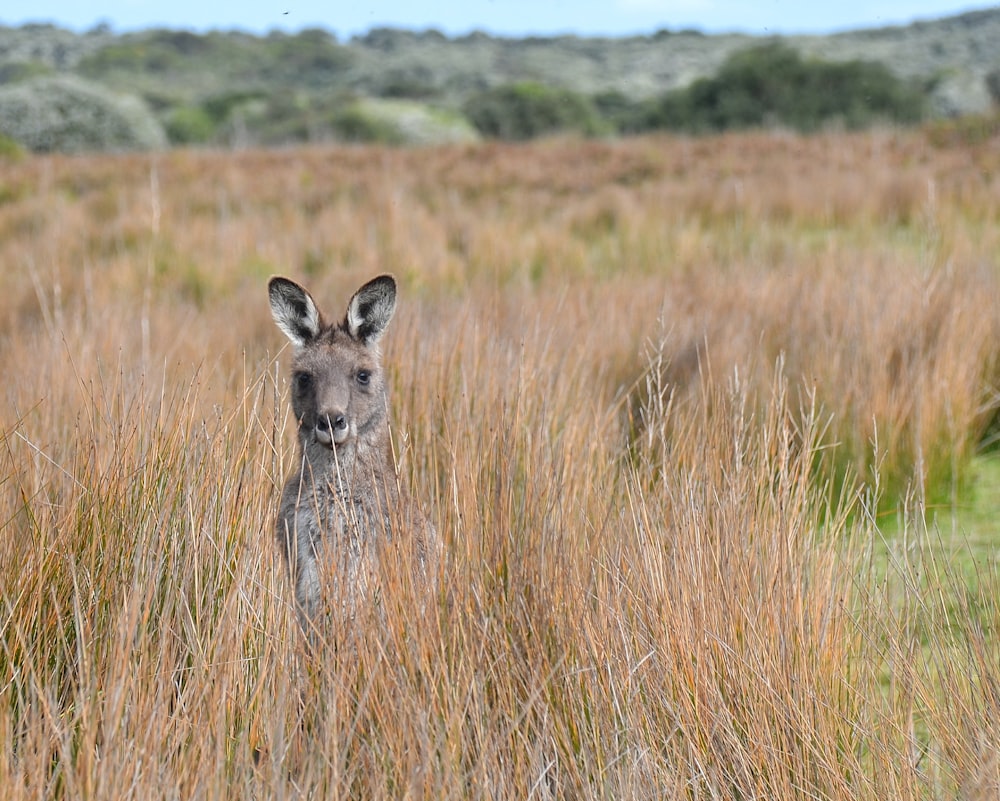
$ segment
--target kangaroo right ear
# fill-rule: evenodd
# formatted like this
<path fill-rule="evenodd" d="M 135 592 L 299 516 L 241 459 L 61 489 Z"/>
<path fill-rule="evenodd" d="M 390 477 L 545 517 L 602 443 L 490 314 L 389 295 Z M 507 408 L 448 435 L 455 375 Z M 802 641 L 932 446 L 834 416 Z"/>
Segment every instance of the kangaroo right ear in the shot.
<path fill-rule="evenodd" d="M 315 302 L 305 289 L 291 280 L 281 277 L 272 277 L 268 284 L 270 304 L 273 318 L 278 326 L 295 345 L 300 347 L 305 345 L 319 334 L 321 327 L 321 316 Z"/>

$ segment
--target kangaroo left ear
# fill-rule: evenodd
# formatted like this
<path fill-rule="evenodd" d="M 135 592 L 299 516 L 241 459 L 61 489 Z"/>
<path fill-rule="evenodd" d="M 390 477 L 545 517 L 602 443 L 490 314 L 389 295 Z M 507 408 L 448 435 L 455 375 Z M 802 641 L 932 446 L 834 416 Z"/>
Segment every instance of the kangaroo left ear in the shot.
<path fill-rule="evenodd" d="M 350 300 L 344 325 L 352 336 L 368 346 L 378 342 L 394 313 L 396 302 L 396 282 L 392 275 L 382 275 L 373 279 L 361 287 Z"/>

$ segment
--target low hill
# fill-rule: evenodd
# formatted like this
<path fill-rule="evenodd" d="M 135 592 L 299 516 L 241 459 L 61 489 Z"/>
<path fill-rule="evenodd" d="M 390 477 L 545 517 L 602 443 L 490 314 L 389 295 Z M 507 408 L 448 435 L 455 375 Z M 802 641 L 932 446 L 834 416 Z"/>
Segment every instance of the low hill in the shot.
<path fill-rule="evenodd" d="M 241 137 L 260 143 L 330 137 L 351 138 L 351 132 L 384 131 L 385 114 L 375 120 L 345 120 L 345 108 L 359 109 L 358 100 L 372 98 L 415 101 L 447 113 L 461 112 L 477 93 L 525 82 L 576 93 L 589 98 L 611 95 L 623 102 L 640 102 L 713 75 L 737 52 L 775 41 L 799 52 L 804 59 L 876 61 L 927 93 L 929 113 L 940 116 L 985 112 L 995 102 L 1000 73 L 1000 8 L 900 26 L 852 31 L 825 36 L 794 36 L 771 39 L 741 34 L 706 35 L 696 31 L 661 30 L 648 35 L 616 38 L 555 37 L 505 38 L 478 32 L 451 38 L 433 30 L 418 32 L 380 28 L 343 42 L 321 29 L 256 36 L 234 30 L 200 34 L 179 30 L 154 30 L 117 34 L 104 25 L 80 35 L 48 24 L 0 28 L 0 87 L 52 74 L 71 74 L 116 92 L 137 96 L 146 102 L 174 142 L 239 142 Z M 401 122 L 388 139 L 407 129 Z"/>

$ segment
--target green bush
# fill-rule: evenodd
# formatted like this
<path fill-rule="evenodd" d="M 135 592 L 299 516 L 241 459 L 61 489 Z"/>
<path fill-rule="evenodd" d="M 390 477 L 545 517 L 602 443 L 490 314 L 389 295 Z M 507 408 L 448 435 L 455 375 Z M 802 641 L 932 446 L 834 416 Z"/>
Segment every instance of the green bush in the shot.
<path fill-rule="evenodd" d="M 242 136 L 247 142 L 264 145 L 273 145 L 313 141 L 318 138 L 319 129 L 316 110 L 308 96 L 301 92 L 273 91 L 265 98 L 247 101 L 233 108 L 225 125 L 230 143 L 237 144 Z"/>
<path fill-rule="evenodd" d="M 144 71 L 146 67 L 146 54 L 142 45 L 136 42 L 126 41 L 108 45 L 81 60 L 78 68 L 83 75 L 95 78 L 101 77 L 110 72 L 121 71 L 136 73 Z"/>
<path fill-rule="evenodd" d="M 11 84 L 39 77 L 53 74 L 54 70 L 45 63 L 38 61 L 11 61 L 0 65 L 0 85 Z"/>
<path fill-rule="evenodd" d="M 352 102 L 338 109 L 331 117 L 331 128 L 338 139 L 350 141 L 379 142 L 389 144 L 406 144 L 427 145 L 475 141 L 479 137 L 466 118 L 455 112 L 438 109 L 426 104 L 407 100 L 391 100 L 367 98 Z"/>
<path fill-rule="evenodd" d="M 618 90 L 609 90 L 594 95 L 591 100 L 596 111 L 609 127 L 617 133 L 632 133 L 642 128 L 642 113 L 646 106 L 642 102 L 634 100 Z"/>
<path fill-rule="evenodd" d="M 104 78 L 113 73 L 144 73 L 161 74 L 173 71 L 188 71 L 195 65 L 203 66 L 228 53 L 226 36 L 212 33 L 204 36 L 183 30 L 154 30 L 133 34 L 129 34 L 99 49 L 82 59 L 79 66 L 81 73 L 91 78 Z"/>
<path fill-rule="evenodd" d="M 260 76 L 267 81 L 298 87 L 324 88 L 346 71 L 354 62 L 354 55 L 349 49 L 338 44 L 329 33 L 321 29 L 307 29 L 291 36 L 279 34 L 268 37 L 266 50 L 259 69 Z"/>
<path fill-rule="evenodd" d="M 168 116 L 167 129 L 172 142 L 181 143 L 211 142 L 247 145 L 272 145 L 333 140 L 400 145 L 474 141 L 479 136 L 462 114 L 439 109 L 416 101 L 361 98 L 342 92 L 333 92 L 320 97 L 306 92 L 275 91 L 265 96 L 258 93 L 232 93 L 213 97 L 198 106 L 179 106 Z"/>
<path fill-rule="evenodd" d="M 19 143 L 7 136 L 0 134 L 0 162 L 15 162 L 20 160 L 24 155 L 24 149 Z M 2 196 L 3 192 L 0 192 L 0 196 Z"/>
<path fill-rule="evenodd" d="M 897 78 L 882 64 L 862 61 L 830 62 L 803 59 L 798 52 L 780 43 L 773 43 L 739 52 L 728 59 L 714 77 L 701 79 L 684 89 L 670 92 L 647 104 L 636 125 L 639 130 L 668 129 L 698 132 L 780 125 L 808 132 L 835 121 L 853 129 L 884 121 L 910 123 L 918 122 L 925 113 L 925 95 L 920 89 Z"/>
<path fill-rule="evenodd" d="M 986 87 L 994 107 L 1000 107 L 1000 69 L 994 69 L 987 73 L 984 79 Z"/>
<path fill-rule="evenodd" d="M 471 97 L 464 106 L 464 112 L 473 125 L 483 136 L 502 139 L 525 140 L 544 135 L 565 132 L 575 132 L 591 135 L 601 133 L 607 129 L 590 100 L 574 92 L 533 82 L 519 82 L 484 91 Z"/>
<path fill-rule="evenodd" d="M 166 126 L 166 131 L 169 141 L 173 144 L 203 144 L 212 141 L 216 134 L 217 123 L 210 113 L 200 106 L 180 106 L 173 109 L 167 117 Z"/>
<path fill-rule="evenodd" d="M 0 132 L 33 151 L 46 152 L 54 151 L 129 150 L 160 148 L 167 144 L 163 129 L 142 101 L 133 96 L 115 94 L 101 87 L 71 76 L 39 78 L 0 88 Z"/>
<path fill-rule="evenodd" d="M 364 88 L 376 96 L 386 98 L 410 100 L 427 100 L 439 97 L 442 92 L 435 86 L 433 74 L 426 68 L 417 68 L 413 69 L 398 69 L 388 70 L 381 79 Z"/>
<path fill-rule="evenodd" d="M 267 101 L 267 96 L 259 91 L 230 91 L 208 97 L 201 105 L 202 110 L 217 124 L 225 123 L 235 111 L 252 103 Z"/>
<path fill-rule="evenodd" d="M 395 144 L 403 144 L 403 140 L 396 126 L 387 120 L 368 113 L 360 102 L 355 102 L 332 113 L 328 120 L 333 134 L 337 139 L 349 142 Z"/>
<path fill-rule="evenodd" d="M 356 57 L 349 48 L 339 45 L 331 34 L 319 29 L 307 29 L 293 35 L 277 31 L 262 39 L 239 32 L 214 32 L 199 34 L 183 31 L 155 30 L 125 35 L 81 59 L 78 69 L 87 78 L 134 90 L 167 87 L 190 104 L 210 94 L 219 94 L 286 89 L 326 90 L 343 79 Z"/>

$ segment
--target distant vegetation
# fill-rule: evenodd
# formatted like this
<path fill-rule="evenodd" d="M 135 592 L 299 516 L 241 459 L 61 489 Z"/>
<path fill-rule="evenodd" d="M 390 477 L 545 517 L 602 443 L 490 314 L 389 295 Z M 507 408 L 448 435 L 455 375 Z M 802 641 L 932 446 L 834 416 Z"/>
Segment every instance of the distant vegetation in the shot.
<path fill-rule="evenodd" d="M 619 39 L 538 38 L 500 39 L 477 33 L 451 40 L 436 31 L 412 32 L 380 28 L 345 43 L 321 28 L 256 36 L 238 32 L 153 30 L 116 36 L 104 26 L 82 35 L 38 25 L 0 31 L 0 132 L 31 150 L 128 149 L 168 145 L 254 146 L 337 140 L 397 144 L 463 141 L 477 137 L 520 141 L 555 134 L 610 136 L 662 130 L 694 133 L 778 126 L 808 132 L 832 126 L 854 129 L 882 123 L 908 124 L 968 107 L 985 113 L 1000 99 L 1000 58 L 982 44 L 994 28 L 1000 36 L 1000 14 L 977 12 L 937 23 L 827 37 L 762 40 L 747 36 L 706 36 L 689 31 Z M 46 93 L 49 86 L 75 93 L 71 104 Z"/>
<path fill-rule="evenodd" d="M 534 82 L 522 82 L 484 91 L 473 96 L 464 107 L 466 115 L 482 135 L 497 139 L 523 140 L 554 133 L 573 131 L 589 135 L 610 130 L 609 122 L 602 118 L 590 99 L 566 89 L 558 89 Z"/>
<path fill-rule="evenodd" d="M 777 126 L 812 132 L 832 123 L 855 129 L 882 122 L 910 124 L 921 120 L 927 111 L 927 96 L 923 87 L 896 77 L 882 64 L 860 61 L 838 63 L 804 58 L 795 50 L 778 42 L 737 52 L 726 61 L 714 77 L 697 80 L 687 88 L 675 90 L 649 100 L 633 101 L 619 93 L 605 93 L 590 97 L 533 83 L 522 83 L 488 90 L 474 96 L 465 106 L 466 114 L 484 136 L 508 139 L 525 139 L 558 131 L 572 131 L 587 135 L 610 132 L 621 134 L 661 130 L 682 131 L 696 133 Z"/>
<path fill-rule="evenodd" d="M 0 88 L 0 133 L 35 152 L 148 149 L 162 147 L 166 142 L 162 128 L 143 103 L 133 96 L 118 96 L 104 88 L 70 76 L 37 78 Z"/>
<path fill-rule="evenodd" d="M 667 129 L 700 132 L 782 125 L 802 131 L 813 131 L 831 123 L 838 123 L 854 130 L 879 122 L 912 123 L 919 121 L 926 112 L 927 98 L 923 87 L 897 78 L 883 65 L 871 62 L 855 61 L 838 63 L 803 59 L 798 52 L 782 44 L 774 43 L 737 53 L 726 61 L 716 76 L 697 80 L 688 88 L 671 92 L 654 101 L 642 105 L 630 127 L 636 130 Z"/>
<path fill-rule="evenodd" d="M 143 34 L 127 36 L 84 57 L 78 65 L 79 72 L 88 78 L 120 84 L 134 84 L 149 91 L 157 87 L 166 96 L 172 93 L 183 96 L 194 91 L 222 92 L 228 89 L 295 87 L 305 90 L 323 88 L 336 83 L 341 73 L 353 63 L 354 56 L 351 50 L 338 44 L 331 34 L 319 29 L 308 29 L 294 35 L 276 33 L 263 38 L 242 34 L 213 32 L 201 35 L 185 31 L 156 30 Z"/>

